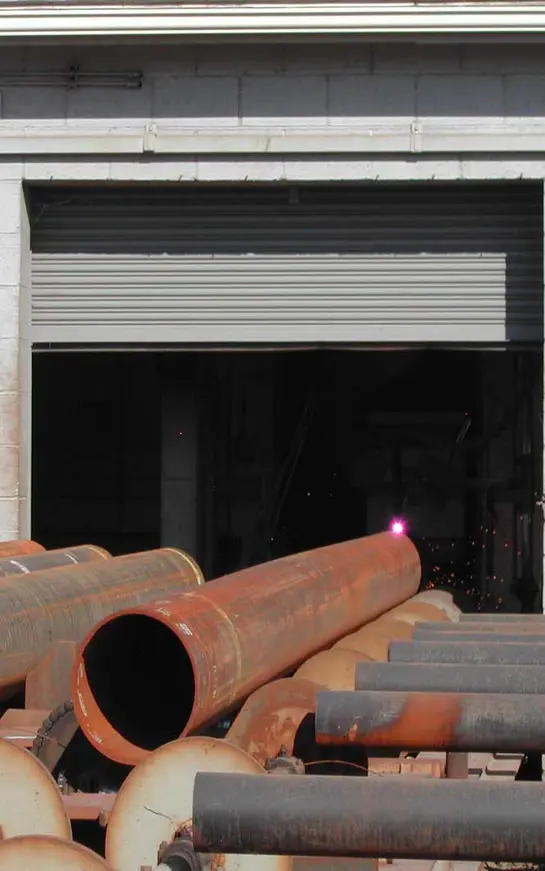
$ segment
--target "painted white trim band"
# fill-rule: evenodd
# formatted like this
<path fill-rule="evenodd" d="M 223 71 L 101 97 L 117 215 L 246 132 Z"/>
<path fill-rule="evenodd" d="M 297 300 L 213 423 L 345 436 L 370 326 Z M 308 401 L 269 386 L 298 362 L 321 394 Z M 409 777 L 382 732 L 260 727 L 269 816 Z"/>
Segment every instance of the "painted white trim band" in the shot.
<path fill-rule="evenodd" d="M 64 2 L 9 0 L 0 7 L 0 40 L 18 39 L 28 41 L 39 39 L 124 36 L 149 39 L 155 37 L 254 37 L 323 35 L 368 37 L 384 35 L 447 35 L 510 34 L 543 36 L 545 32 L 545 4 L 481 3 L 432 3 L 424 4 L 402 3 L 390 4 L 374 3 L 221 3 L 177 5 L 161 3 L 112 3 L 80 4 L 71 0 Z"/>
<path fill-rule="evenodd" d="M 438 118 L 422 119 L 417 122 L 406 119 L 383 121 L 372 119 L 369 123 L 348 127 L 327 125 L 275 128 L 250 125 L 198 129 L 175 123 L 170 119 L 150 123 L 145 120 L 83 121 L 77 122 L 0 120 L 0 155 L 14 157 L 49 155 L 139 155 L 150 156 L 185 155 L 193 156 L 250 154 L 269 157 L 305 154 L 351 154 L 360 156 L 382 154 L 426 154 L 529 153 L 542 154 L 545 148 L 545 119 L 493 118 Z"/>

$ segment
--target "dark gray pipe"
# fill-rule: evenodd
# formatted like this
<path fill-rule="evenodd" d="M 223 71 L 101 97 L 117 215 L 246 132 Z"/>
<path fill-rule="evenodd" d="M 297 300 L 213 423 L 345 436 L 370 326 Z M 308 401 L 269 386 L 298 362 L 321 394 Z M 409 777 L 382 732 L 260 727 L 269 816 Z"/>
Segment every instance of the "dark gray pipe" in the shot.
<path fill-rule="evenodd" d="M 396 662 L 422 662 L 450 664 L 463 663 L 471 663 L 485 665 L 545 665 L 545 644 L 514 643 L 498 644 L 491 642 L 462 642 L 437 640 L 438 641 L 392 641 L 389 646 L 389 661 Z"/>
<path fill-rule="evenodd" d="M 441 641 L 443 640 L 453 642 L 484 642 L 492 644 L 516 643 L 535 644 L 545 644 L 545 633 L 536 631 L 535 633 L 518 632 L 504 633 L 485 631 L 471 631 L 444 633 L 436 630 L 423 628 L 414 631 L 413 638 L 414 641 Z"/>
<path fill-rule="evenodd" d="M 504 613 L 494 613 L 487 614 L 476 613 L 472 614 L 461 614 L 459 618 L 459 623 L 484 622 L 496 622 L 507 623 L 526 622 L 545 623 L 545 614 L 530 614 L 522 613 L 518 614 Z"/>
<path fill-rule="evenodd" d="M 415 624 L 414 630 L 415 634 L 426 633 L 434 633 L 443 637 L 448 641 L 448 636 L 455 634 L 464 635 L 477 632 L 486 633 L 491 636 L 495 634 L 516 635 L 534 634 L 542 636 L 545 644 L 545 623 L 527 622 L 519 621 L 512 623 L 486 621 L 482 622 L 474 621 L 470 623 L 419 622 Z"/>
<path fill-rule="evenodd" d="M 545 669 L 536 666 L 498 665 L 485 666 L 460 663 L 455 665 L 430 663 L 380 662 L 361 662 L 356 667 L 356 678 L 355 689 L 367 691 L 371 690 L 394 691 L 447 692 L 545 694 Z"/>
<path fill-rule="evenodd" d="M 380 857 L 396 859 L 431 859 L 541 863 L 545 854 L 545 790 L 542 784 L 480 782 L 456 780 L 403 780 L 402 789 L 397 778 L 353 778 L 330 776 L 273 777 L 268 775 L 197 773 L 193 795 L 193 843 L 198 852 L 271 855 L 353 857 Z"/>

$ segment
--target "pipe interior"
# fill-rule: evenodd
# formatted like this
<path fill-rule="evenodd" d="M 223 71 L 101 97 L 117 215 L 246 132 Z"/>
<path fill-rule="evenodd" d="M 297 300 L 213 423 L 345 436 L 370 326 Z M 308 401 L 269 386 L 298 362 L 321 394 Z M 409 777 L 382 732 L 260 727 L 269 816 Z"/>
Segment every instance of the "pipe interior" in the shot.
<path fill-rule="evenodd" d="M 146 750 L 152 750 L 181 736 L 190 717 L 195 697 L 195 682 L 191 661 L 182 643 L 168 627 L 153 618 L 143 615 L 126 615 L 108 622 L 97 631 L 84 650 L 83 657 L 90 688 L 95 700 L 107 721 L 120 735 L 134 745 Z"/>

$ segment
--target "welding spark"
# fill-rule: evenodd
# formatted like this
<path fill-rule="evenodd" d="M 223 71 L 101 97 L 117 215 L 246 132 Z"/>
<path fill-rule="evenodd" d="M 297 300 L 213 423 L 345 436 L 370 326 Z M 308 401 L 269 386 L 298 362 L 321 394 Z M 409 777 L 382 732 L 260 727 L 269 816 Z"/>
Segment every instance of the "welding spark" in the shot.
<path fill-rule="evenodd" d="M 389 528 L 392 533 L 396 535 L 401 535 L 405 533 L 406 529 L 406 525 L 404 521 L 400 519 L 393 519 L 390 524 Z"/>

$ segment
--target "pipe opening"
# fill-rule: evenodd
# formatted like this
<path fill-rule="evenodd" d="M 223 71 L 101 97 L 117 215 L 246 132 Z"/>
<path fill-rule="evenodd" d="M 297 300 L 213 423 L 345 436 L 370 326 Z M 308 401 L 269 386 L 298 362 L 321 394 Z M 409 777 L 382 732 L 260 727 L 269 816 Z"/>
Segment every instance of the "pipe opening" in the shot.
<path fill-rule="evenodd" d="M 99 628 L 84 650 L 83 657 L 89 686 L 95 701 L 109 724 L 126 740 L 145 750 L 153 750 L 179 737 L 183 732 L 191 714 L 195 695 L 195 683 L 191 659 L 177 636 L 165 624 L 145 615 L 125 615 L 111 621 Z"/>

